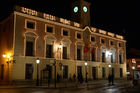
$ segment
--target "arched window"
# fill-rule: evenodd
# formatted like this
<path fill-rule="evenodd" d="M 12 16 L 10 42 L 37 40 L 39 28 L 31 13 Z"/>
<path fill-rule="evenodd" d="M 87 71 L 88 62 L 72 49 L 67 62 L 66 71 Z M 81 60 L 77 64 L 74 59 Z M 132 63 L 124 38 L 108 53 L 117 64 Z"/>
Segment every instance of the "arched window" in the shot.
<path fill-rule="evenodd" d="M 83 60 L 83 49 L 84 43 L 82 42 L 77 42 L 76 45 L 76 59 L 79 60 Z"/>
<path fill-rule="evenodd" d="M 101 56 L 102 62 L 106 62 L 106 47 L 101 47 Z"/>
<path fill-rule="evenodd" d="M 113 47 L 110 51 L 110 61 L 111 63 L 115 63 L 115 49 Z"/>
<path fill-rule="evenodd" d="M 65 38 L 63 39 L 62 40 L 62 46 L 63 44 L 62 51 L 62 58 L 65 59 L 69 59 L 70 57 L 70 47 L 71 41 L 69 39 Z"/>
<path fill-rule="evenodd" d="M 96 59 L 96 47 L 91 47 L 90 56 L 91 54 L 91 61 L 94 61 L 95 63 Z"/>
<path fill-rule="evenodd" d="M 119 50 L 119 56 L 118 54 L 119 63 L 122 64 L 123 64 L 123 51 L 121 50 Z"/>
<path fill-rule="evenodd" d="M 46 36 L 45 39 L 45 57 L 48 58 L 54 58 L 54 43 L 56 39 L 52 36 Z"/>
<path fill-rule="evenodd" d="M 25 47 L 25 56 L 35 56 L 36 48 L 36 41 L 37 35 L 33 32 L 26 32 L 25 35 L 25 45 L 24 43 Z"/>

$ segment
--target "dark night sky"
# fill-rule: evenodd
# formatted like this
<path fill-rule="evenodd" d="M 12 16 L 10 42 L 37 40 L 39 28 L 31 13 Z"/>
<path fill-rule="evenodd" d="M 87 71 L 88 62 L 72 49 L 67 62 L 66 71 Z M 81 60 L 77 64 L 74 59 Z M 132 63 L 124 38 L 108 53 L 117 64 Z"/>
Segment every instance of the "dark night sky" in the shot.
<path fill-rule="evenodd" d="M 93 27 L 99 28 L 105 30 L 125 36 L 125 38 L 127 41 L 127 48 L 136 48 L 140 49 L 140 44 L 138 44 L 140 40 L 139 35 L 140 28 L 139 30 L 140 24 L 140 1 L 138 0 L 85 0 L 91 2 L 91 23 Z M 56 16 L 61 17 L 68 19 L 70 19 L 70 5 L 72 1 L 76 1 L 74 0 L 33 0 L 5 0 L 5 1 L 0 3 L 0 7 L 1 13 L 0 18 L 1 20 L 7 16 L 12 10 L 13 5 L 19 5 L 34 9 L 41 12 L 45 12 Z"/>

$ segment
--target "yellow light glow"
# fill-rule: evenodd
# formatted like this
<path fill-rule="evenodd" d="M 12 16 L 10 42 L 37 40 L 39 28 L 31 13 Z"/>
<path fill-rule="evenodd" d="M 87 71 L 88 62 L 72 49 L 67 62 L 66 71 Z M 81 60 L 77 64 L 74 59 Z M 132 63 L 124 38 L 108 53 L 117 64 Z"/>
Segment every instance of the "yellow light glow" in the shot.
<path fill-rule="evenodd" d="M 7 57 L 6 56 L 6 54 L 3 54 L 3 58 Z"/>

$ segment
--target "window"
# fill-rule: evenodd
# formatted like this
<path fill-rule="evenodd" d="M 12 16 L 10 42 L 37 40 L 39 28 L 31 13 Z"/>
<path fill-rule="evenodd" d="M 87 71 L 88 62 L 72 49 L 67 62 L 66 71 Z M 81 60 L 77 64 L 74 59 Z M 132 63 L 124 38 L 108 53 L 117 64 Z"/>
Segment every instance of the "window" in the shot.
<path fill-rule="evenodd" d="M 63 66 L 63 78 L 67 79 L 68 77 L 68 66 L 64 65 Z"/>
<path fill-rule="evenodd" d="M 95 42 L 95 37 L 91 36 L 91 42 Z"/>
<path fill-rule="evenodd" d="M 117 44 L 119 45 L 117 46 L 122 47 L 122 44 L 120 43 Z"/>
<path fill-rule="evenodd" d="M 114 42 L 112 41 L 110 41 L 110 45 L 113 46 L 114 44 Z"/>
<path fill-rule="evenodd" d="M 105 67 L 102 67 L 102 78 L 105 78 Z"/>
<path fill-rule="evenodd" d="M 77 39 L 81 39 L 82 38 L 80 33 L 77 33 Z"/>
<path fill-rule="evenodd" d="M 35 49 L 35 44 L 37 35 L 35 33 L 31 32 L 27 32 L 26 34 L 25 32 L 25 41 L 26 39 L 24 46 L 25 44 L 24 49 L 25 47 L 25 53 L 24 51 L 25 56 L 35 56 L 35 52 L 36 54 Z"/>
<path fill-rule="evenodd" d="M 34 49 L 34 45 L 32 41 L 26 41 L 26 56 L 33 56 L 33 55 L 34 51 L 33 53 Z"/>
<path fill-rule="evenodd" d="M 26 64 L 26 66 L 25 71 L 26 69 L 25 74 L 25 79 L 30 79 L 30 81 L 33 77 L 33 64 Z"/>
<path fill-rule="evenodd" d="M 101 44 L 104 44 L 105 43 L 105 39 L 101 39 Z"/>
<path fill-rule="evenodd" d="M 63 59 L 67 59 L 67 47 L 63 47 Z"/>
<path fill-rule="evenodd" d="M 81 60 L 81 49 L 79 48 L 77 48 L 77 60 Z"/>
<path fill-rule="evenodd" d="M 33 29 L 35 29 L 35 23 L 36 22 L 27 20 L 26 23 L 26 28 Z"/>
<path fill-rule="evenodd" d="M 115 55 L 111 54 L 111 63 L 114 63 L 114 57 L 113 56 Z"/>
<path fill-rule="evenodd" d="M 47 43 L 46 48 L 46 58 L 53 58 L 53 45 L 48 45 Z"/>
<path fill-rule="evenodd" d="M 94 61 L 95 61 L 95 48 L 92 48 L 91 53 L 91 60 Z"/>
<path fill-rule="evenodd" d="M 47 26 L 46 29 L 47 32 L 52 33 L 53 33 L 53 27 L 51 26 Z"/>
<path fill-rule="evenodd" d="M 105 52 L 102 52 L 102 62 L 105 62 Z"/>
<path fill-rule="evenodd" d="M 63 29 L 63 36 L 69 36 L 69 32 L 68 31 Z"/>
<path fill-rule="evenodd" d="M 120 68 L 120 77 L 123 77 L 123 68 Z"/>
<path fill-rule="evenodd" d="M 123 55 L 119 54 L 119 63 L 122 64 L 122 56 Z"/>
<path fill-rule="evenodd" d="M 0 74 L 0 79 L 3 80 L 4 78 L 4 64 L 1 65 Z"/>

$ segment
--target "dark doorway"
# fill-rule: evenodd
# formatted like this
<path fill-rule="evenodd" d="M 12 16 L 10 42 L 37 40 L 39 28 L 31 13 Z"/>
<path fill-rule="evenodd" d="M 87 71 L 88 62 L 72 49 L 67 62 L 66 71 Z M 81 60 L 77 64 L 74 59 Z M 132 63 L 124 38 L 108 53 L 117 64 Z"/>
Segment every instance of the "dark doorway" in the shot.
<path fill-rule="evenodd" d="M 30 81 L 33 77 L 33 64 L 26 64 L 26 70 L 25 75 L 25 79 L 30 79 Z"/>
<path fill-rule="evenodd" d="M 105 78 L 105 67 L 102 67 L 102 78 Z"/>
<path fill-rule="evenodd" d="M 77 77 L 79 73 L 81 76 L 82 74 L 82 66 L 77 66 Z"/>
<path fill-rule="evenodd" d="M 63 78 L 67 79 L 68 77 L 68 67 L 69 66 L 65 65 L 63 67 Z"/>
<path fill-rule="evenodd" d="M 4 64 L 2 64 L 1 67 L 0 75 L 0 79 L 3 80 L 4 78 Z"/>
<path fill-rule="evenodd" d="M 92 76 L 95 81 L 96 78 L 96 67 L 92 67 Z"/>

